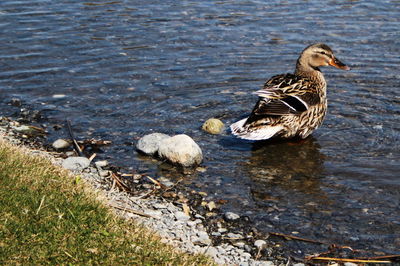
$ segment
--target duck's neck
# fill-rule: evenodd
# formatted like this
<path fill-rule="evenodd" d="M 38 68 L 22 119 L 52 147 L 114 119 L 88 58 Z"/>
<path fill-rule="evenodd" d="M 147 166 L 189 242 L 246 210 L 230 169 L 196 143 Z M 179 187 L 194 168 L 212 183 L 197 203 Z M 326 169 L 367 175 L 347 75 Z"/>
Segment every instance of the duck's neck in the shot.
<path fill-rule="evenodd" d="M 326 88 L 326 81 L 323 74 L 318 67 L 313 67 L 308 64 L 309 63 L 302 62 L 301 58 L 298 59 L 296 66 L 295 75 L 309 79 L 315 82 L 318 86 L 319 87 L 325 90 Z"/>

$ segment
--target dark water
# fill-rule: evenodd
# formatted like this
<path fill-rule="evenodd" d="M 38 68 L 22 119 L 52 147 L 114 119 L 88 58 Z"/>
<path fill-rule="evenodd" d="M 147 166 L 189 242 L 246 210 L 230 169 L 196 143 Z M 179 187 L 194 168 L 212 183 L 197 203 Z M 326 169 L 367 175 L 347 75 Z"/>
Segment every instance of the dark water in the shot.
<path fill-rule="evenodd" d="M 180 177 L 164 165 L 139 156 L 128 143 L 147 133 L 160 132 L 170 134 L 185 133 L 193 137 L 202 147 L 205 157 L 203 166 L 208 170 L 186 177 L 187 184 L 208 192 L 210 199 L 228 199 L 223 208 L 250 217 L 259 230 L 297 233 L 301 236 L 378 252 L 392 253 L 400 251 L 400 143 L 400 71 L 400 1 L 393 1 L 199 1 L 107 1 L 85 2 L 73 0 L 47 1 L 2 0 L 0 4 L 0 111 L 5 116 L 19 110 L 6 104 L 14 97 L 20 98 L 25 105 L 42 111 L 53 138 L 66 134 L 64 130 L 53 133 L 50 126 L 71 119 L 77 136 L 84 138 L 93 137 L 112 140 L 114 144 L 98 155 L 126 168 L 152 173 L 156 176 Z M 227 133 L 217 136 L 206 134 L 199 129 L 207 118 L 217 117 L 230 124 L 250 111 L 257 98 L 250 93 L 260 88 L 265 80 L 272 75 L 292 71 L 299 53 L 307 44 L 324 41 L 335 50 L 337 57 L 352 67 L 351 71 L 345 72 L 335 69 L 323 69 L 328 82 L 329 112 L 323 126 L 303 143 L 254 144 L 236 139 Z M 292 250 L 302 249 L 290 243 Z"/>

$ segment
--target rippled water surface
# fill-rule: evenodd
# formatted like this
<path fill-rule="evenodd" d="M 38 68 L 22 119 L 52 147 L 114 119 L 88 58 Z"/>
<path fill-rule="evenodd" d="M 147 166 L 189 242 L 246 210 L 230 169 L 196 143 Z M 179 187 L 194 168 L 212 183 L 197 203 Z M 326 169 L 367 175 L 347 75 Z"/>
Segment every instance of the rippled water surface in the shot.
<path fill-rule="evenodd" d="M 130 143 L 149 132 L 161 132 L 169 134 L 185 133 L 193 137 L 203 149 L 205 171 L 186 177 L 187 184 L 208 192 L 210 199 L 227 199 L 224 209 L 248 216 L 259 230 L 297 233 L 301 236 L 378 252 L 393 253 L 400 250 L 400 181 L 399 173 L 400 123 L 399 71 L 400 57 L 400 1 L 184 1 L 107 1 L 85 2 L 73 0 L 47 1 L 2 0 L 0 4 L 0 112 L 6 116 L 19 110 L 7 104 L 14 97 L 20 98 L 25 105 L 42 111 L 49 127 L 71 119 L 77 136 L 84 138 L 93 137 L 112 140 L 114 144 L 98 155 L 126 168 L 159 176 L 181 177 L 167 166 L 138 155 Z M 228 132 L 217 136 L 207 134 L 199 129 L 206 119 L 217 116 L 228 125 L 249 112 L 257 99 L 250 93 L 260 88 L 265 80 L 273 75 L 293 71 L 296 59 L 305 46 L 315 42 L 325 42 L 334 49 L 338 58 L 353 68 L 348 72 L 330 68 L 323 68 L 328 84 L 329 110 L 324 125 L 303 143 L 250 143 L 233 138 Z M 64 129 L 51 134 L 52 138 L 67 136 Z M 293 243 L 287 243 L 295 251 L 298 247 Z"/>

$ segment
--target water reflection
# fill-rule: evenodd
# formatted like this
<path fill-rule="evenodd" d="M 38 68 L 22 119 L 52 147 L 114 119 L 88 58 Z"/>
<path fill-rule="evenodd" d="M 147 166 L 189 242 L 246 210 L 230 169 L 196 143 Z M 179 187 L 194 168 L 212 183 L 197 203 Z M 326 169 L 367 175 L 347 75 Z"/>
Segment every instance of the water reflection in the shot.
<path fill-rule="evenodd" d="M 314 138 L 310 137 L 305 140 L 297 142 L 293 142 L 257 143 L 253 145 L 252 155 L 246 163 L 245 168 L 253 182 L 251 192 L 255 200 L 267 200 L 272 198 L 272 193 L 276 199 L 276 190 L 281 191 L 282 197 L 288 193 L 299 192 L 303 194 L 311 194 L 320 199 L 323 192 L 320 187 L 320 181 L 324 168 L 324 156 L 320 151 L 320 146 Z"/>

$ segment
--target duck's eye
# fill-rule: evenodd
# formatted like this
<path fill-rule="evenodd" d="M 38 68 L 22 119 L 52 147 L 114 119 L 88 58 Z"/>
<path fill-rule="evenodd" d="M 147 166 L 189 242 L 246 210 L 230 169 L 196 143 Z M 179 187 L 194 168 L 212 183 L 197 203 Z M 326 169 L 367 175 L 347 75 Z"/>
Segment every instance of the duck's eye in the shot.
<path fill-rule="evenodd" d="M 323 51 L 321 51 L 318 53 L 325 55 L 327 55 L 327 53 Z"/>

